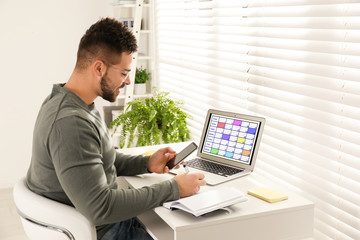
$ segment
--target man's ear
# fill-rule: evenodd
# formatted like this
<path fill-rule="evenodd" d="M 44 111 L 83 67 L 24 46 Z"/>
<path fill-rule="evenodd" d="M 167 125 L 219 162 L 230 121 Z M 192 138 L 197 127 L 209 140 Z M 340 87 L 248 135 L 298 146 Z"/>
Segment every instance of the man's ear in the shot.
<path fill-rule="evenodd" d="M 106 66 L 103 61 L 99 60 L 96 60 L 92 65 L 92 70 L 95 75 L 101 78 L 105 74 L 106 70 Z"/>

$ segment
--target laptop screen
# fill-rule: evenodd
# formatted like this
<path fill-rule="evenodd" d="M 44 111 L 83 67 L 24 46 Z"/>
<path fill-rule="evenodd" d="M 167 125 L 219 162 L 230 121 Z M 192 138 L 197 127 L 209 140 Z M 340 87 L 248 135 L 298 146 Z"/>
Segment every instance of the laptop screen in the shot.
<path fill-rule="evenodd" d="M 252 157 L 254 153 L 256 142 L 259 135 L 261 121 L 252 120 L 242 117 L 226 116 L 222 114 L 211 113 L 209 116 L 207 129 L 203 141 L 201 152 L 203 154 L 228 160 L 235 163 L 251 164 Z"/>

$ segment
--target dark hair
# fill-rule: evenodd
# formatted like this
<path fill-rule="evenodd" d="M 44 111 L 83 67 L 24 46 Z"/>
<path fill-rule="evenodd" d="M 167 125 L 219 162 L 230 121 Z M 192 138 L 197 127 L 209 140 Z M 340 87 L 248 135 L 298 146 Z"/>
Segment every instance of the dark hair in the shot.
<path fill-rule="evenodd" d="M 117 64 L 116 59 L 120 54 L 124 52 L 128 52 L 132 53 L 137 51 L 137 45 L 135 36 L 132 33 L 125 25 L 115 19 L 109 18 L 103 18 L 94 24 L 89 28 L 81 39 L 79 45 L 77 56 L 76 68 L 80 69 L 84 69 L 90 64 L 91 60 L 95 60 L 99 59 L 107 62 L 111 64 Z"/>

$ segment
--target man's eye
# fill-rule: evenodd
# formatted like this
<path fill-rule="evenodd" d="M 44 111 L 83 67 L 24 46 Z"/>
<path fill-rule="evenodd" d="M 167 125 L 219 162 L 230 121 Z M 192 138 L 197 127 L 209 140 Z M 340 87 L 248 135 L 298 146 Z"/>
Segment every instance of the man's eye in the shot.
<path fill-rule="evenodd" d="M 125 77 L 129 74 L 126 73 L 121 73 L 123 77 Z"/>

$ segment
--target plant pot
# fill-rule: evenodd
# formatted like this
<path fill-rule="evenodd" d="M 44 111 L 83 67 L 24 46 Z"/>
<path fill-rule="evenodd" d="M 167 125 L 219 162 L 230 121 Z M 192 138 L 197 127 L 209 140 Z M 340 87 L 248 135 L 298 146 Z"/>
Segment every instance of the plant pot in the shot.
<path fill-rule="evenodd" d="M 137 83 L 134 85 L 135 91 L 135 95 L 142 95 L 146 94 L 146 83 Z"/>

